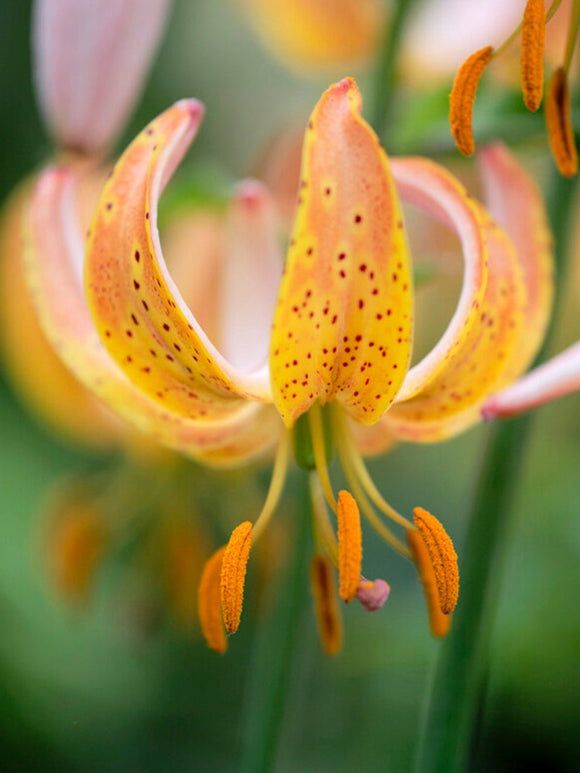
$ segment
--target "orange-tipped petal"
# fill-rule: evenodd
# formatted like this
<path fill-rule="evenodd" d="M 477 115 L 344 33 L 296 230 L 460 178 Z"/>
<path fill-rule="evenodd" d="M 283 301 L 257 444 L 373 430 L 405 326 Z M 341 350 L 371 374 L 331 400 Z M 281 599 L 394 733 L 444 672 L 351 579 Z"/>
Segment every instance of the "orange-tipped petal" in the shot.
<path fill-rule="evenodd" d="M 220 451 L 219 463 L 234 463 L 262 452 L 276 441 L 275 421 L 280 422 L 272 407 L 239 401 L 237 410 L 214 421 L 198 422 L 171 410 L 151 399 L 120 370 L 102 345 L 90 316 L 82 283 L 83 245 L 78 232 L 75 206 L 76 194 L 73 173 L 62 169 L 48 169 L 40 177 L 32 199 L 28 221 L 25 256 L 27 280 L 39 321 L 53 349 L 71 372 L 109 407 L 158 442 L 192 456 L 200 457 Z"/>
<path fill-rule="evenodd" d="M 341 648 L 343 631 L 341 614 L 339 608 L 333 568 L 328 559 L 320 554 L 315 554 L 312 559 L 310 569 L 311 586 L 315 604 L 315 610 L 320 640 L 324 651 L 331 656 L 337 654 Z"/>
<path fill-rule="evenodd" d="M 580 344 L 576 343 L 552 359 L 533 370 L 513 385 L 493 396 L 482 408 L 482 414 L 485 419 L 510 417 L 569 394 L 580 389 Z"/>
<path fill-rule="evenodd" d="M 228 647 L 222 619 L 221 596 L 221 576 L 222 564 L 225 551 L 225 546 L 216 551 L 205 564 L 201 577 L 198 594 L 198 611 L 202 632 L 209 647 L 220 654 L 224 653 Z"/>
<path fill-rule="evenodd" d="M 274 55 L 290 66 L 300 69 L 325 68 L 369 58 L 376 49 L 380 39 L 385 12 L 381 4 L 374 0 L 322 0 L 241 0 L 247 8 L 249 17 L 263 41 Z"/>
<path fill-rule="evenodd" d="M 39 0 L 34 4 L 33 31 L 33 45 L 37 91 L 44 118 L 55 140 L 66 147 L 89 152 L 98 151 L 111 142 L 122 128 L 139 94 L 165 25 L 170 0 L 118 0 L 114 2 L 95 2 L 91 0 Z"/>
<path fill-rule="evenodd" d="M 228 633 L 234 633 L 238 630 L 242 609 L 246 571 L 252 539 L 252 522 L 246 521 L 241 524 L 233 531 L 224 553 L 221 571 L 221 600 L 224 623 Z"/>
<path fill-rule="evenodd" d="M 340 588 L 340 597 L 349 604 L 356 597 L 360 581 L 362 558 L 362 536 L 359 511 L 355 500 L 349 492 L 343 490 L 339 492 L 337 512 L 338 526 L 338 553 Z"/>
<path fill-rule="evenodd" d="M 157 207 L 160 193 L 194 136 L 202 116 L 202 106 L 194 100 L 184 100 L 177 103 L 152 122 L 132 143 L 118 162 L 104 189 L 92 223 L 87 243 L 85 274 L 87 298 L 94 321 L 104 344 L 117 363 L 144 392 L 167 408 L 193 420 L 208 421 L 226 416 L 239 409 L 239 397 L 269 402 L 270 392 L 266 365 L 257 370 L 237 369 L 218 352 L 186 305 L 167 268 L 162 254 L 157 227 Z"/>
<path fill-rule="evenodd" d="M 339 400 L 351 417 L 364 424 L 374 424 L 390 405 L 403 380 L 410 358 L 413 304 L 410 266 L 399 202 L 387 158 L 370 126 L 360 117 L 361 97 L 354 80 L 346 79 L 326 90 L 313 112 L 305 135 L 298 211 L 274 318 L 270 355 L 270 366 L 275 404 L 288 427 L 316 401 Z"/>

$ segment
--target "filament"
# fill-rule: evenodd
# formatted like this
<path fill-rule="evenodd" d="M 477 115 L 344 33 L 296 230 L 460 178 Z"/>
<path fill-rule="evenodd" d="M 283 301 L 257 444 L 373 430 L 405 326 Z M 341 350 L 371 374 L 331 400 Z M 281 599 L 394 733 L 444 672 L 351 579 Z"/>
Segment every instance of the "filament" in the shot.
<path fill-rule="evenodd" d="M 288 431 L 283 431 L 280 440 L 277 451 L 272 475 L 268 492 L 262 509 L 253 527 L 253 540 L 254 544 L 264 532 L 278 504 L 283 488 L 286 477 L 290 453 L 290 435 Z"/>

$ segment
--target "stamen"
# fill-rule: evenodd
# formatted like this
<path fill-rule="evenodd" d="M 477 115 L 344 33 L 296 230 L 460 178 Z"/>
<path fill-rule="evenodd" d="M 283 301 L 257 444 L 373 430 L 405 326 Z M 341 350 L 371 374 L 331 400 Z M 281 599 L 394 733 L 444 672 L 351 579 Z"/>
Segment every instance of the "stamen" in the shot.
<path fill-rule="evenodd" d="M 408 549 L 392 532 L 383 522 L 375 512 L 360 484 L 359 480 L 354 473 L 352 468 L 349 464 L 348 459 L 342 460 L 345 474 L 349 485 L 354 494 L 362 512 L 367 520 L 379 535 L 383 538 L 385 542 L 402 555 L 407 558 L 411 557 Z"/>
<path fill-rule="evenodd" d="M 452 134 L 461 153 L 469 157 L 474 151 L 474 143 L 472 125 L 473 106 L 478 85 L 484 69 L 490 60 L 493 50 L 490 45 L 472 54 L 461 66 L 456 76 L 450 97 L 450 110 L 449 117 Z"/>
<path fill-rule="evenodd" d="M 311 498 L 314 532 L 316 546 L 323 550 L 334 565 L 338 570 L 338 543 L 331 523 L 328 514 L 325 497 L 317 474 L 314 472 L 309 475 L 309 483 Z"/>
<path fill-rule="evenodd" d="M 439 521 L 430 513 L 417 506 L 414 510 L 414 520 L 429 554 L 439 594 L 439 602 L 441 610 L 444 614 L 451 614 L 457 602 L 459 586 L 459 576 L 457 562 L 457 556 L 450 538 Z"/>
<path fill-rule="evenodd" d="M 359 480 L 367 495 L 377 508 L 394 521 L 405 528 L 409 528 L 413 525 L 386 501 L 376 487 L 356 446 L 349 431 L 344 412 L 337 406 L 332 415 L 336 427 L 335 436 L 342 464 L 344 468 L 350 467 L 354 475 Z M 358 494 L 354 494 L 359 500 Z"/>
<path fill-rule="evenodd" d="M 356 502 L 349 492 L 342 490 L 339 494 L 337 511 L 338 527 L 338 547 L 340 590 L 340 597 L 349 604 L 356 596 L 360 580 L 362 559 L 362 536 L 359 511 Z"/>
<path fill-rule="evenodd" d="M 252 523 L 246 520 L 234 529 L 224 552 L 221 571 L 221 601 L 224 623 L 228 633 L 235 633 L 239 625 L 243 603 L 244 587 L 247 563 L 249 557 L 252 535 Z"/>
<path fill-rule="evenodd" d="M 325 497 L 331 509 L 336 513 L 337 505 L 332 489 L 328 472 L 326 454 L 323 424 L 320 405 L 316 403 L 308 411 L 311 432 L 313 449 L 316 468 Z"/>
<path fill-rule="evenodd" d="M 570 99 L 566 73 L 562 67 L 554 71 L 548 86 L 544 109 L 550 145 L 554 159 L 561 174 L 566 177 L 573 177 L 578 171 L 578 159 L 571 117 Z"/>
<path fill-rule="evenodd" d="M 525 10 L 522 25 L 521 60 L 521 77 L 524 101 L 529 111 L 534 112 L 538 110 L 542 100 L 544 76 L 543 74 L 544 44 L 546 21 L 546 14 L 544 0 L 528 0 Z"/>
<path fill-rule="evenodd" d="M 227 648 L 227 641 L 222 620 L 220 579 L 225 546 L 215 552 L 206 563 L 203 570 L 198 591 L 198 611 L 202 632 L 209 647 L 220 654 L 225 652 Z"/>
<path fill-rule="evenodd" d="M 276 455 L 273 471 L 267 496 L 262 509 L 253 527 L 252 539 L 254 544 L 264 532 L 276 508 L 281 496 L 286 477 L 290 455 L 291 441 L 290 434 L 287 430 L 283 430 L 280 439 Z"/>
<path fill-rule="evenodd" d="M 439 594 L 432 563 L 428 550 L 419 532 L 412 528 L 407 531 L 408 543 L 423 586 L 429 621 L 430 630 L 433 636 L 441 638 L 447 634 L 451 623 L 451 615 L 447 615 L 442 612 L 440 607 Z"/>
<path fill-rule="evenodd" d="M 331 656 L 337 654 L 341 647 L 342 641 L 342 621 L 336 591 L 334 576 L 332 566 L 326 557 L 320 554 L 315 554 L 312 559 L 310 572 L 312 589 L 315 603 L 315 610 L 321 643 L 325 653 Z"/>

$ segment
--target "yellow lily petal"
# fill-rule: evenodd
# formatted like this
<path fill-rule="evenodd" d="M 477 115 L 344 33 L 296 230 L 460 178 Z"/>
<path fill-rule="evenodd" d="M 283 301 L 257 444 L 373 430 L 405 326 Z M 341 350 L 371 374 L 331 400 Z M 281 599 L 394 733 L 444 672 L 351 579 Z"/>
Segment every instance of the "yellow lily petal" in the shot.
<path fill-rule="evenodd" d="M 479 420 L 479 409 L 483 401 L 498 388 L 502 381 L 512 353 L 518 344 L 524 329 L 525 286 L 516 251 L 506 235 L 481 208 L 484 232 L 488 250 L 489 272 L 484 298 L 461 343 L 453 349 L 439 375 L 429 386 L 407 401 L 395 404 L 385 419 L 385 423 L 391 433 L 398 437 L 424 442 L 438 441 L 454 435 Z"/>
<path fill-rule="evenodd" d="M 105 448 L 116 444 L 119 438 L 119 424 L 82 384 L 68 371 L 54 352 L 40 326 L 25 283 L 23 263 L 23 217 L 29 206 L 33 190 L 32 180 L 27 180 L 9 198 L 4 208 L 0 225 L 0 338 L 3 364 L 19 398 L 53 431 L 67 440 L 91 448 Z"/>
<path fill-rule="evenodd" d="M 439 378 L 453 353 L 467 337 L 471 326 L 477 317 L 484 295 L 488 277 L 487 252 L 479 208 L 468 195 L 463 185 L 441 166 L 428 160 L 417 158 L 391 160 L 391 166 L 398 190 L 403 200 L 417 206 L 456 232 L 462 246 L 464 262 L 464 272 L 463 285 L 458 303 L 449 325 L 438 342 L 426 356 L 409 370 L 397 398 L 397 402 L 408 399 L 427 388 Z"/>
<path fill-rule="evenodd" d="M 535 181 L 518 163 L 505 146 L 498 143 L 484 148 L 479 155 L 479 169 L 484 187 L 486 204 L 497 223 L 503 228 L 514 243 L 523 272 L 526 289 L 525 322 L 518 346 L 513 349 L 505 383 L 514 379 L 524 372 L 532 362 L 544 338 L 551 313 L 554 293 L 554 273 L 553 240 L 542 196 Z"/>
<path fill-rule="evenodd" d="M 364 424 L 374 424 L 389 406 L 400 387 L 410 360 L 413 306 L 412 281 L 401 212 L 387 158 L 370 126 L 360 117 L 361 97 L 355 82 L 348 78 L 327 89 L 313 112 L 305 135 L 298 211 L 274 318 L 270 355 L 270 366 L 275 404 L 288 427 L 317 400 L 338 399 L 353 418 Z"/>
<path fill-rule="evenodd" d="M 300 0 L 243 0 L 249 15 L 263 41 L 275 56 L 290 65 L 299 68 L 325 67 L 352 62 L 372 55 L 379 42 L 385 14 L 384 9 L 376 0 Z"/>
<path fill-rule="evenodd" d="M 102 340 L 111 355 L 136 386 L 172 411 L 192 420 L 211 421 L 239 411 L 239 397 L 261 401 L 270 401 L 267 367 L 247 372 L 235 368 L 217 351 L 185 304 L 167 269 L 162 255 L 157 228 L 157 202 L 162 189 L 192 140 L 202 116 L 202 106 L 194 100 L 183 100 L 167 110 L 147 127 L 128 148 L 117 164 L 104 189 L 92 223 L 87 243 L 85 275 L 89 307 Z"/>
<path fill-rule="evenodd" d="M 101 343 L 89 313 L 82 283 L 83 244 L 76 228 L 74 178 L 71 173 L 61 169 L 49 169 L 42 174 L 36 187 L 30 210 L 25 257 L 28 284 L 39 321 L 54 351 L 75 376 L 113 410 L 159 443 L 197 458 L 205 458 L 206 454 L 220 453 L 219 463 L 234 463 L 263 452 L 276 442 L 276 432 L 272 430 L 272 421 L 278 420 L 273 407 L 236 400 L 237 409 L 211 421 L 200 422 L 189 418 L 151 399 L 118 368 Z"/>

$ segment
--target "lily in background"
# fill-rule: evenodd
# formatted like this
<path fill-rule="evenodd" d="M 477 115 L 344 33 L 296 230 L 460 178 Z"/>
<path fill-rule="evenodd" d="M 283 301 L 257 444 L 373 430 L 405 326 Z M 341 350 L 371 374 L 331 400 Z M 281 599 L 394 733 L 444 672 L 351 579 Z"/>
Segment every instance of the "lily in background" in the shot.
<path fill-rule="evenodd" d="M 197 629 L 196 588 L 204 561 L 210 549 L 179 460 L 120 420 L 71 373 L 43 333 L 23 273 L 23 223 L 27 218 L 36 181 L 30 176 L 13 192 L 4 208 L 0 230 L 0 277 L 2 360 L 17 396 L 57 437 L 93 453 L 121 451 L 114 464 L 116 469 L 63 482 L 41 507 L 41 553 L 53 586 L 61 597 L 74 607 L 88 603 L 104 564 L 124 552 L 125 579 L 136 606 L 169 608 L 175 620 L 187 630 Z M 125 124 L 138 97 L 162 35 L 170 6 L 169 0 L 155 0 L 94 3 L 86 0 L 37 0 L 33 13 L 33 48 L 35 84 L 43 118 L 54 147 L 53 158 L 74 171 L 79 183 L 71 206 L 76 228 L 85 233 L 109 169 L 107 154 Z M 193 233 L 204 227 L 205 215 L 195 212 Z M 146 502 L 143 496 L 143 478 L 147 479 L 149 494 Z M 46 223 L 44 237 L 49 240 L 53 223 Z"/>
<path fill-rule="evenodd" d="M 74 173 L 60 168 L 46 170 L 36 189 L 29 223 L 27 269 L 39 318 L 50 340 L 73 372 L 116 412 L 159 441 L 206 464 L 239 464 L 277 448 L 273 475 L 264 506 L 254 523 L 245 520 L 206 565 L 200 587 L 200 616 L 208 644 L 220 652 L 226 648 L 224 628 L 231 633 L 239 626 L 249 545 L 261 538 L 280 500 L 292 450 L 299 465 L 309 471 L 316 551 L 311 568 L 322 642 L 327 652 L 339 650 L 341 629 L 333 593 L 332 566 L 338 569 L 341 597 L 348 602 L 357 597 L 366 609 L 378 609 L 388 597 L 388 585 L 363 578 L 359 509 L 392 548 L 415 561 L 424 584 L 433 634 L 445 635 L 458 591 L 457 559 L 449 538 L 435 517 L 417 507 L 413 524 L 386 502 L 371 479 L 360 454 L 383 451 L 395 441 L 434 442 L 450 437 L 479 421 L 482 403 L 527 369 L 542 339 L 552 301 L 552 247 L 542 201 L 534 184 L 503 147 L 495 146 L 481 154 L 481 170 L 491 192 L 489 206 L 494 213 L 494 191 L 517 189 L 502 229 L 448 172 L 432 162 L 417 158 L 388 160 L 372 130 L 360 115 L 361 98 L 354 81 L 347 79 L 329 88 L 314 110 L 305 134 L 298 209 L 284 272 L 270 194 L 256 182 L 240 185 L 238 205 L 249 227 L 238 231 L 237 250 L 221 269 L 213 300 L 208 294 L 199 308 L 189 308 L 164 263 L 157 227 L 157 203 L 162 190 L 197 131 L 203 111 L 198 101 L 180 101 L 148 126 L 121 157 L 105 187 L 89 233 L 86 255 L 86 297 L 82 284 L 83 245 L 72 214 L 75 186 Z M 458 235 L 465 255 L 464 284 L 455 313 L 439 342 L 425 358 L 410 368 L 415 293 L 399 196 L 435 217 Z M 335 495 L 327 465 L 335 446 L 350 489 Z M 211 337 L 200 323 L 206 303 L 217 302 L 218 324 Z M 385 517 L 403 529 L 407 545 L 388 527 Z M 338 516 L 338 536 L 329 518 L 328 508 Z M 203 271 L 203 252 L 191 271 Z M 51 222 L 51 238 L 45 238 L 45 224 Z"/>
<path fill-rule="evenodd" d="M 379 0 L 296 0 L 290 3 L 283 0 L 236 0 L 235 4 L 239 6 L 271 54 L 289 67 L 302 73 L 320 72 L 334 68 L 368 63 L 378 50 L 383 29 L 389 15 L 387 6 Z"/>

